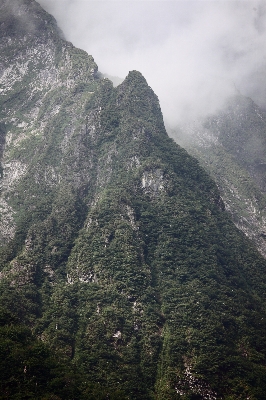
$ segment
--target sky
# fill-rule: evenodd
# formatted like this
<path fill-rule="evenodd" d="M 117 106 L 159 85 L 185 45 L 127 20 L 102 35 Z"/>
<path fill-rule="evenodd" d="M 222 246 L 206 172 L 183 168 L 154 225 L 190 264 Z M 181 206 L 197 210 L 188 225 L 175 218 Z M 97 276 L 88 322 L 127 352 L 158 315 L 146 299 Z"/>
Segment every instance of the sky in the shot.
<path fill-rule="evenodd" d="M 75 46 L 83 49 L 93 56 L 101 72 L 120 77 L 124 79 L 130 70 L 140 71 L 159 98 L 166 123 L 171 126 L 212 113 L 221 107 L 228 96 L 238 92 L 251 97 L 260 105 L 266 107 L 266 0 L 233 1 L 229 0 L 186 0 L 174 1 L 162 0 L 158 1 L 148 0 L 137 1 L 125 0 L 121 1 L 107 0 L 37 0 L 41 5 L 55 17 L 67 40 L 71 41 Z"/>

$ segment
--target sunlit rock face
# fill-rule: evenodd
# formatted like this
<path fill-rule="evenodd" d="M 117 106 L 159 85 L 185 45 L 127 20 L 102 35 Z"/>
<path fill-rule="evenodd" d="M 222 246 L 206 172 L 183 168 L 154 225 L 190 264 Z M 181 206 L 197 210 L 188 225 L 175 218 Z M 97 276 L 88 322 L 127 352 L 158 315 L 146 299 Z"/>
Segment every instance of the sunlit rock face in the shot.
<path fill-rule="evenodd" d="M 80 186 L 88 183 L 88 166 L 90 159 L 86 160 L 86 172 L 81 169 L 75 173 L 75 165 L 68 171 L 63 159 L 77 128 L 78 120 L 86 102 L 93 92 L 97 73 L 97 67 L 92 58 L 82 51 L 73 47 L 71 43 L 64 41 L 53 17 L 48 14 L 34 1 L 3 1 L 0 7 L 1 13 L 0 20 L 1 40 L 0 44 L 1 52 L 0 68 L 1 120 L 0 132 L 1 136 L 1 166 L 3 173 L 3 178 L 1 184 L 1 202 L 3 211 L 1 215 L 1 232 L 2 242 L 7 242 L 15 236 L 15 226 L 20 223 L 20 206 L 17 202 L 18 186 L 30 181 L 30 187 L 25 189 L 29 198 L 33 196 L 37 200 L 43 198 L 46 185 L 51 190 L 66 179 L 61 176 L 75 175 L 75 185 Z M 77 164 L 81 150 L 80 145 L 75 146 L 75 164 Z M 52 131 L 57 133 L 57 144 L 53 143 L 51 135 Z M 85 85 L 92 88 L 82 95 Z M 83 135 L 82 130 L 79 126 L 79 136 Z M 83 131 L 85 131 L 85 122 L 83 121 Z"/>
<path fill-rule="evenodd" d="M 98 73 L 93 58 L 64 40 L 53 18 L 41 9 L 35 1 L 19 0 L 11 6 L 9 0 L 1 3 L 1 131 L 1 226 L 0 317 L 14 349 L 23 335 L 14 335 L 12 330 L 27 326 L 37 343 L 34 357 L 22 358 L 23 370 L 16 379 L 1 381 L 5 391 L 15 397 L 21 392 L 26 399 L 38 392 L 37 398 L 114 398 L 135 400 L 187 398 L 216 399 L 264 398 L 266 344 L 265 339 L 265 261 L 229 218 L 215 183 L 194 158 L 170 139 L 166 132 L 158 99 L 140 72 L 131 71 L 118 88 Z M 29 367 L 43 356 L 42 345 L 47 345 L 61 364 L 55 368 L 44 362 L 50 372 L 45 380 Z"/>

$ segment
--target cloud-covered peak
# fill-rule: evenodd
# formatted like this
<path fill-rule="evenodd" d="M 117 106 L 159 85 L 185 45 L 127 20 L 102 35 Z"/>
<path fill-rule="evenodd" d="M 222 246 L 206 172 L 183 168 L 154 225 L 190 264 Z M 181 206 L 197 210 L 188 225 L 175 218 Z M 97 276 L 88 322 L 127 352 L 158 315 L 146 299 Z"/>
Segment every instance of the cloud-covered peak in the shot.
<path fill-rule="evenodd" d="M 266 58 L 266 8 L 264 0 L 236 1 L 122 1 L 95 1 L 73 0 L 39 0 L 41 4 L 56 17 L 68 40 L 72 41 L 75 46 L 82 48 L 94 56 L 100 70 L 109 74 L 123 78 L 133 69 L 141 71 L 159 97 L 165 119 L 168 123 L 173 124 L 188 118 L 195 118 L 200 115 L 212 112 L 221 106 L 226 98 L 235 92 L 235 88 L 245 95 L 250 96 L 261 105 L 265 106 Z"/>

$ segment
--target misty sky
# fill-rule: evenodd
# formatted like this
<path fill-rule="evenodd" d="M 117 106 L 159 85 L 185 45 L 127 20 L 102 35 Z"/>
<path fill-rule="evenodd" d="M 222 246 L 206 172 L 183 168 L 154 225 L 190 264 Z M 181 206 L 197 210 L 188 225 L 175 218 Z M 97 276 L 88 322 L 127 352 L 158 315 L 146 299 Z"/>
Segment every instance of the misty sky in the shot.
<path fill-rule="evenodd" d="M 266 4 L 264 0 L 234 1 L 227 0 L 161 1 L 144 0 L 140 1 L 126 0 L 122 1 L 60 0 L 39 0 L 40 4 L 56 18 L 67 39 L 93 56 L 101 72 L 124 78 L 130 70 L 136 69 L 142 73 L 159 98 L 166 123 L 175 124 L 186 118 L 193 118 L 213 111 L 222 104 L 226 97 L 236 90 L 255 99 L 258 103 L 266 105 Z"/>

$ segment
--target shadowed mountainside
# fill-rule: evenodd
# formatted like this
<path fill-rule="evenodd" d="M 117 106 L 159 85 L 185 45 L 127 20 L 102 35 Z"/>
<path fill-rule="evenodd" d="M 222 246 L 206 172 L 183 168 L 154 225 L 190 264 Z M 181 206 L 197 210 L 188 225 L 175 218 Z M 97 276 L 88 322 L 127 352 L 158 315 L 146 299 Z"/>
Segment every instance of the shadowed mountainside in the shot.
<path fill-rule="evenodd" d="M 92 58 L 63 39 L 54 20 L 33 0 L 19 0 L 13 8 L 7 0 L 1 4 L 1 166 L 2 170 L 1 189 L 1 334 L 3 346 L 8 343 L 7 357 L 1 359 L 1 367 L 5 374 L 1 382 L 2 398 L 112 399 L 247 399 L 263 399 L 265 391 L 265 320 L 265 261 L 249 241 L 234 225 L 225 210 L 216 185 L 194 158 L 172 140 L 166 133 L 157 97 L 139 72 L 131 71 L 122 84 L 115 88 L 108 79 L 102 79 Z"/>
<path fill-rule="evenodd" d="M 217 183 L 225 205 L 237 227 L 243 231 L 255 244 L 265 258 L 266 252 L 265 236 L 266 229 L 265 220 L 266 222 L 265 203 L 266 161 L 265 157 L 266 151 L 266 112 L 249 99 L 239 95 L 229 99 L 225 107 L 214 115 L 176 130 L 172 130 L 170 134 L 193 155 L 199 160 L 201 164 Z"/>

